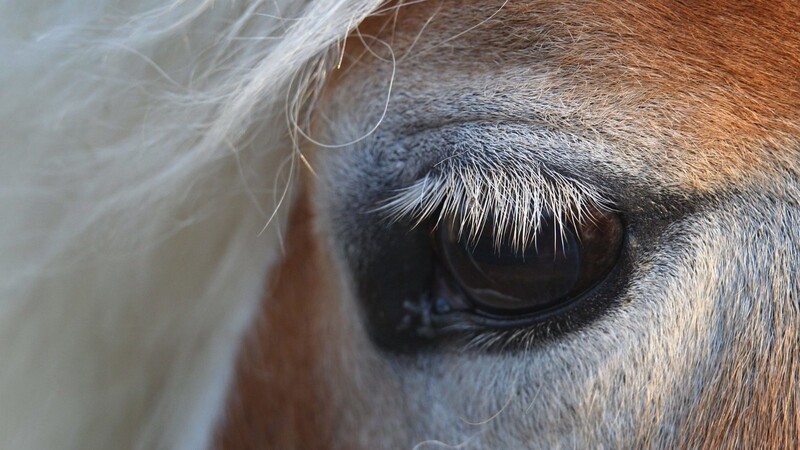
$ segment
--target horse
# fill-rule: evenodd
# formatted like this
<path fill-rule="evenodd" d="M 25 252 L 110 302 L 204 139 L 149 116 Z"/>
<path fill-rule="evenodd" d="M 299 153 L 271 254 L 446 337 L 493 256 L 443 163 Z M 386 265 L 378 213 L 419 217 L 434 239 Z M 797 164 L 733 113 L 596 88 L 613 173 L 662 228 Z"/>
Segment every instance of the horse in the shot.
<path fill-rule="evenodd" d="M 793 278 L 800 270 L 800 9 L 792 1 L 421 0 L 187 1 L 157 2 L 50 0 L 37 5 L 1 2 L 3 163 L 1 167 L 0 448 L 340 449 L 453 448 L 794 448 L 800 444 L 800 287 Z"/>

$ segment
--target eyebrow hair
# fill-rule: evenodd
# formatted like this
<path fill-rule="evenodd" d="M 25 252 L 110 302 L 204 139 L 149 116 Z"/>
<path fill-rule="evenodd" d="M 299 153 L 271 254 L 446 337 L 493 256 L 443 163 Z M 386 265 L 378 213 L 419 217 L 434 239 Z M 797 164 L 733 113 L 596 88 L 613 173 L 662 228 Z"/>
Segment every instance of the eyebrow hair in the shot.
<path fill-rule="evenodd" d="M 496 249 L 505 243 L 520 252 L 534 243 L 546 215 L 552 214 L 556 227 L 563 236 L 565 227 L 593 220 L 593 211 L 613 209 L 613 202 L 597 187 L 550 169 L 532 155 L 519 152 L 485 151 L 458 153 L 435 164 L 429 172 L 409 186 L 398 191 L 376 209 L 392 221 L 412 220 L 414 228 L 429 219 L 435 220 L 435 226 L 451 226 L 461 240 L 465 235 L 469 242 L 476 243 L 487 224 L 493 225 Z"/>

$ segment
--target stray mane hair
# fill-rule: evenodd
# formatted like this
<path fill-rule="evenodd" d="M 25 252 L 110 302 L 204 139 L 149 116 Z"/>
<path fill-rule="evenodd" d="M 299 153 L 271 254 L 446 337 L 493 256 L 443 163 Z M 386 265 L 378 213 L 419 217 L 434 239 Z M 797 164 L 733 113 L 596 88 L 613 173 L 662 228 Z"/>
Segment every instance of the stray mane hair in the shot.
<path fill-rule="evenodd" d="M 18 449 L 67 448 L 85 449 L 142 448 L 200 449 L 207 445 L 228 385 L 236 351 L 264 288 L 264 275 L 280 253 L 280 228 L 284 221 L 298 159 L 297 129 L 305 126 L 304 105 L 338 57 L 341 42 L 353 27 L 380 4 L 377 0 L 317 0 L 133 2 L 118 0 L 15 2 L 0 1 L 0 123 L 2 127 L 0 175 L 0 270 L 0 447 Z"/>

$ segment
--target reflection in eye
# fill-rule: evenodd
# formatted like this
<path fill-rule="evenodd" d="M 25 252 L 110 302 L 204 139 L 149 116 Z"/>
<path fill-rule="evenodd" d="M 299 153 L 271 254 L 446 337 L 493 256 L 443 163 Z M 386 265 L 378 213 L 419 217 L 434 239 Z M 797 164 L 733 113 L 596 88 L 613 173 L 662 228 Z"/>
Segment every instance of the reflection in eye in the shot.
<path fill-rule="evenodd" d="M 498 318 L 549 313 L 571 303 L 604 279 L 618 258 L 623 238 L 623 228 L 619 217 L 612 213 L 594 210 L 591 218 L 580 223 L 559 225 L 551 214 L 543 218 L 531 243 L 521 250 L 499 240 L 492 225 L 486 224 L 478 239 L 459 238 L 453 227 L 440 226 L 437 235 L 438 252 L 451 282 L 466 298 L 466 304 L 477 313 Z"/>

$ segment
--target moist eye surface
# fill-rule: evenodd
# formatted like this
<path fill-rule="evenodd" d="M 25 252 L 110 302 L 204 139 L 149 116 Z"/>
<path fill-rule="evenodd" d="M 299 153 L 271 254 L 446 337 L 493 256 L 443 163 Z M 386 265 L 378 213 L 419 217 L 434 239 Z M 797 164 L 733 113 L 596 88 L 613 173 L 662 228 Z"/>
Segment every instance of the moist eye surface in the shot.
<path fill-rule="evenodd" d="M 454 227 L 441 226 L 436 233 L 438 255 L 450 281 L 463 296 L 473 312 L 499 318 L 518 318 L 524 315 L 535 317 L 537 313 L 547 312 L 569 303 L 600 282 L 612 268 L 619 254 L 623 233 L 619 218 L 614 214 L 595 210 L 590 220 L 575 224 L 560 224 L 551 213 L 543 218 L 530 243 L 522 248 L 518 248 L 503 240 L 496 239 L 494 227 L 488 222 L 476 240 L 461 236 Z"/>
<path fill-rule="evenodd" d="M 369 257 L 353 260 L 363 321 L 374 342 L 385 349 L 405 352 L 435 347 L 503 331 L 529 331 L 549 336 L 598 318 L 613 299 L 612 288 L 602 287 L 618 265 L 625 237 L 622 219 L 615 213 L 596 209 L 581 222 L 558 222 L 551 214 L 540 219 L 538 228 L 530 233 L 532 239 L 529 245 L 520 247 L 505 238 L 497 239 L 490 221 L 479 236 L 472 238 L 459 234 L 454 227 L 444 223 L 415 226 L 409 223 L 375 220 L 369 233 L 372 239 L 356 244 L 350 248 L 370 248 Z"/>

